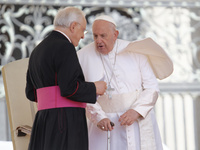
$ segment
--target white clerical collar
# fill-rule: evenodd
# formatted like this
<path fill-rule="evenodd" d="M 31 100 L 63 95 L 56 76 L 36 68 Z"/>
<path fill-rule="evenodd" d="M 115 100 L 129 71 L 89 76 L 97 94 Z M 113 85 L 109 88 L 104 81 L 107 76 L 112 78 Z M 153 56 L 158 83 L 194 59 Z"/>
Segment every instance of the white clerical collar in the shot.
<path fill-rule="evenodd" d="M 69 37 L 63 32 L 59 30 L 54 30 L 58 32 L 59 32 L 65 36 L 70 42 L 71 44 L 71 41 Z"/>

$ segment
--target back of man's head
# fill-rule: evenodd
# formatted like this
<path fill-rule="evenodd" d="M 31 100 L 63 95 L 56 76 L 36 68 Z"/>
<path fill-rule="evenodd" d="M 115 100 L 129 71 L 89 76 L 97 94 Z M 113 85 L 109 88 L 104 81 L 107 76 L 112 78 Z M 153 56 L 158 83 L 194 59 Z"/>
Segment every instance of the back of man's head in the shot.
<path fill-rule="evenodd" d="M 75 7 L 66 7 L 64 8 L 59 10 L 57 14 L 54 19 L 54 27 L 59 27 L 57 26 L 65 27 L 69 27 L 72 22 L 77 22 L 82 19 L 83 19 L 84 15 L 85 16 L 83 12 L 79 9 Z"/>

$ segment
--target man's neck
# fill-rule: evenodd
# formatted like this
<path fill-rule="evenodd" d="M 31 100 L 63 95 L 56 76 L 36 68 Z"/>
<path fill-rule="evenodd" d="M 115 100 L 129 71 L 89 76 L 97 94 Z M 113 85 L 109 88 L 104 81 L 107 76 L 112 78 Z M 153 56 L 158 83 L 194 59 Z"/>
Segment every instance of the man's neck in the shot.
<path fill-rule="evenodd" d="M 62 34 L 71 42 L 71 38 L 70 34 L 67 29 L 68 28 L 62 27 L 55 27 L 55 29 L 53 30 L 60 32 Z"/>

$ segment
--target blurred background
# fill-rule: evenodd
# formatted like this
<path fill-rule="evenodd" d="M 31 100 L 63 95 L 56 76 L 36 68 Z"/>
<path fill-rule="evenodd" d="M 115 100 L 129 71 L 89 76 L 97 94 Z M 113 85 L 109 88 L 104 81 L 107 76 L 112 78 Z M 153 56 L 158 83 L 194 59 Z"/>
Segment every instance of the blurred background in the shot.
<path fill-rule="evenodd" d="M 82 47 L 93 41 L 92 34 L 92 23 L 96 14 L 106 14 L 112 16 L 118 25 L 119 34 L 119 38 L 131 41 L 150 37 L 163 47 L 174 63 L 174 71 L 171 76 L 163 80 L 159 80 L 160 90 L 160 96 L 156 105 L 155 110 L 159 126 L 163 142 L 168 150 L 200 150 L 200 61 L 200 0 L 162 0 L 158 1 L 152 0 L 147 1 L 139 0 L 0 0 L 0 70 L 6 64 L 13 61 L 29 57 L 33 49 L 53 28 L 53 19 L 58 9 L 62 7 L 71 6 L 75 6 L 81 9 L 85 12 L 87 20 L 87 30 L 89 31 L 76 49 L 78 50 Z M 11 139 L 8 116 L 4 88 L 1 71 L 0 72 L 0 147 L 2 143 L 8 147 L 7 143 L 11 143 Z"/>

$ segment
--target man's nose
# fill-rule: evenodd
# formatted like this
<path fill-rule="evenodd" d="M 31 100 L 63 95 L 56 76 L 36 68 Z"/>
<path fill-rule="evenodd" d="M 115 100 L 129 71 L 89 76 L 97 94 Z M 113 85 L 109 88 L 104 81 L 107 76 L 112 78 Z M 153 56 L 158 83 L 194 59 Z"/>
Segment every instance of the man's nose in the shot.
<path fill-rule="evenodd" d="M 97 43 L 101 43 L 102 39 L 101 41 L 101 37 L 97 37 L 96 40 Z"/>

